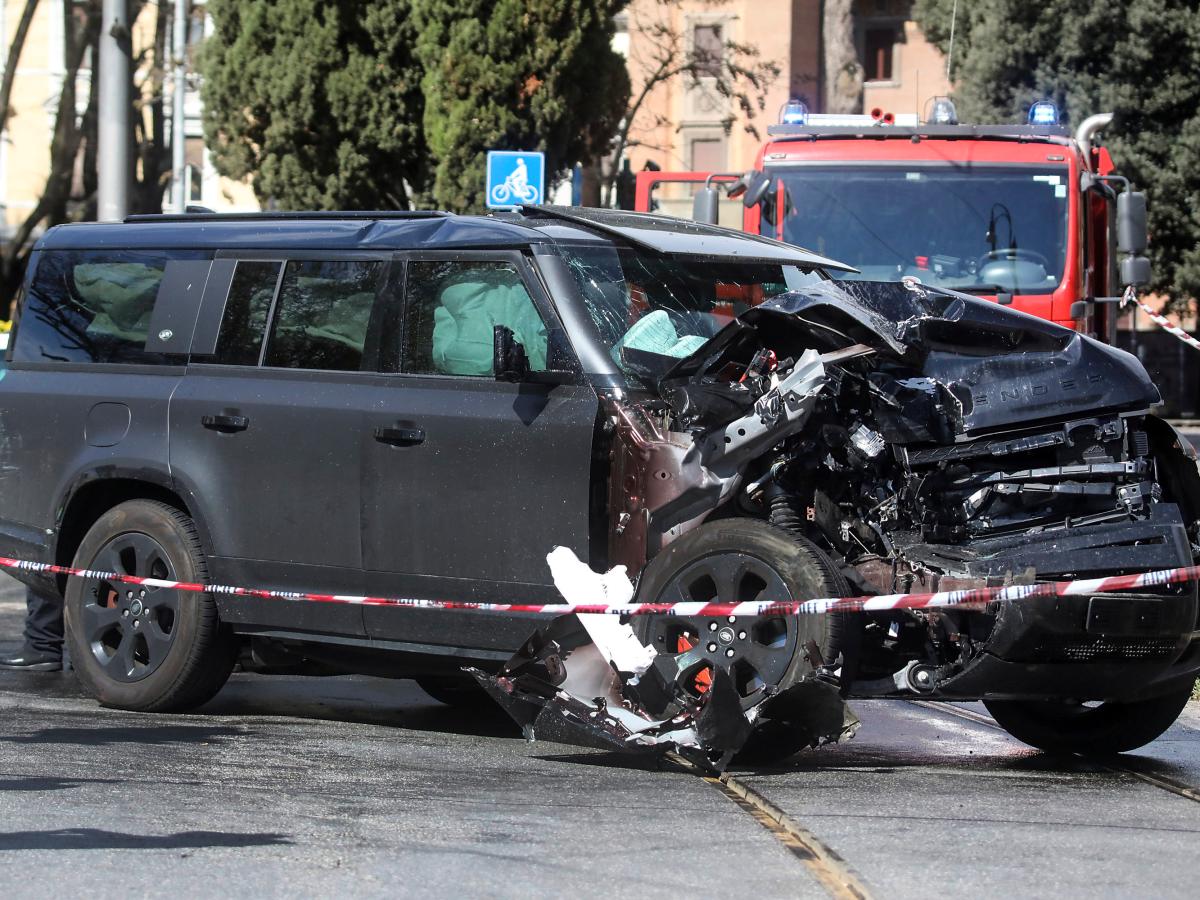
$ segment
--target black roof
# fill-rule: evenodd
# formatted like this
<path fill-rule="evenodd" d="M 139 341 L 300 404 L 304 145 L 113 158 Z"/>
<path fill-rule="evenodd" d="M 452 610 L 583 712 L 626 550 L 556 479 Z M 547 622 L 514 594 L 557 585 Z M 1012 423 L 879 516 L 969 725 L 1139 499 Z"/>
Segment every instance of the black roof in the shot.
<path fill-rule="evenodd" d="M 36 249 L 73 249 L 398 250 L 473 248 L 510 248 L 567 241 L 620 241 L 661 253 L 796 265 L 853 271 L 849 267 L 797 247 L 759 236 L 666 216 L 577 207 L 538 206 L 493 216 L 462 216 L 441 212 L 328 212 L 198 213 L 132 216 L 119 223 L 82 223 L 52 227 L 39 241 Z"/>
<path fill-rule="evenodd" d="M 132 216 L 124 222 L 70 224 L 49 229 L 37 244 L 38 249 L 288 249 L 369 249 L 398 250 L 430 248 L 525 246 L 546 240 L 539 231 L 521 223 L 491 217 L 471 216 L 350 212 L 346 213 L 304 213 L 202 214 Z"/>

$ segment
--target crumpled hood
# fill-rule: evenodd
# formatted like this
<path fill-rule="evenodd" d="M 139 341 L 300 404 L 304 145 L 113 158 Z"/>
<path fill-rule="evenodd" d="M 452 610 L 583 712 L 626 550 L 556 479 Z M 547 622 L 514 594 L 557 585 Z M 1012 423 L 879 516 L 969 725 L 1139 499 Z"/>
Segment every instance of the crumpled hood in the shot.
<path fill-rule="evenodd" d="M 707 370 L 720 353 L 752 330 L 767 347 L 780 338 L 791 343 L 811 335 L 838 335 L 874 347 L 880 354 L 912 369 L 911 375 L 936 381 L 957 435 L 1107 410 L 1143 409 L 1160 401 L 1160 394 L 1139 361 L 1132 355 L 1042 319 L 970 296 L 917 284 L 827 281 L 776 297 L 747 312 L 679 364 L 663 380 L 664 388 Z"/>

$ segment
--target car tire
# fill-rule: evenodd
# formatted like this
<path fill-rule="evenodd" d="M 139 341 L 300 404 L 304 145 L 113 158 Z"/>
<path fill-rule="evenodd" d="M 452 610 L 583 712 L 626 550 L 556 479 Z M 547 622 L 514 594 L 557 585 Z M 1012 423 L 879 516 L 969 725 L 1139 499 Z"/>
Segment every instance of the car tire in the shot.
<path fill-rule="evenodd" d="M 497 709 L 501 709 L 474 679 L 449 676 L 424 676 L 415 679 L 419 687 L 427 694 L 438 702 L 456 709 L 475 711 Z"/>
<path fill-rule="evenodd" d="M 1155 740 L 1173 724 L 1191 697 L 1191 684 L 1158 697 L 1130 702 L 1106 701 L 1095 706 L 1073 703 L 1050 701 L 985 700 L 984 705 L 998 724 L 1013 737 L 1036 748 L 1049 752 L 1088 755 L 1110 755 L 1134 750 Z"/>
<path fill-rule="evenodd" d="M 686 579 L 700 561 L 723 557 L 749 557 L 776 573 L 789 600 L 847 596 L 849 585 L 834 563 L 819 547 L 805 537 L 756 519 L 732 518 L 706 523 L 677 539 L 648 564 L 638 584 L 638 602 L 667 602 L 689 599 L 687 587 L 682 594 L 675 586 Z M 815 642 L 828 664 L 833 662 L 843 636 L 844 616 L 824 615 L 781 616 L 788 631 L 780 643 L 790 656 L 773 669 L 772 685 L 792 683 L 815 669 L 805 650 L 810 639 Z M 738 756 L 743 760 L 765 761 L 789 757 L 807 745 L 806 736 L 780 722 L 762 722 Z M 657 645 L 661 652 L 670 652 L 658 630 L 675 626 L 684 617 L 638 617 L 633 624 L 641 640 L 649 645 Z M 743 700 L 753 704 L 753 694 Z M 754 640 L 753 629 L 746 630 Z M 755 598 L 718 598 L 718 600 Z"/>
<path fill-rule="evenodd" d="M 82 686 L 105 706 L 138 711 L 180 711 L 200 705 L 214 696 L 227 681 L 237 656 L 237 640 L 221 625 L 216 604 L 209 594 L 74 576 L 68 579 L 65 595 L 66 640 Z M 135 500 L 122 503 L 102 515 L 86 534 L 74 557 L 74 568 L 195 583 L 207 582 L 208 571 L 196 527 L 188 516 L 168 504 L 150 500 Z"/>

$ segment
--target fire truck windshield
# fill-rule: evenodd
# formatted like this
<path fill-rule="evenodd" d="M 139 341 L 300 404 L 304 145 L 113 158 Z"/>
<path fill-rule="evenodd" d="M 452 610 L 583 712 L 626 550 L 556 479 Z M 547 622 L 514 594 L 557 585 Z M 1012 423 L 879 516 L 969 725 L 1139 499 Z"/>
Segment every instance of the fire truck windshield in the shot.
<path fill-rule="evenodd" d="M 1067 167 L 994 166 L 989 167 L 942 164 L 875 165 L 776 169 L 777 187 L 781 182 L 784 207 L 782 239 L 858 268 L 862 274 L 835 273 L 838 278 L 889 281 L 912 275 L 927 283 L 974 293 L 1049 294 L 1063 278 L 1068 230 Z M 777 236 L 777 204 L 764 210 L 761 233 Z"/>

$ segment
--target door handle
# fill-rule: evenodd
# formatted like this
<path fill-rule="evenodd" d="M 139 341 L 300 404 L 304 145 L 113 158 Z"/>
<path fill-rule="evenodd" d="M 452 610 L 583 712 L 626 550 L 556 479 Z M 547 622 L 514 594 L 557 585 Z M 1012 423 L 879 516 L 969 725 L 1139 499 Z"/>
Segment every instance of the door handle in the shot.
<path fill-rule="evenodd" d="M 202 415 L 201 422 L 203 427 L 223 433 L 230 433 L 247 430 L 249 423 L 249 417 L 233 414 Z"/>
<path fill-rule="evenodd" d="M 391 426 L 375 427 L 374 436 L 376 441 L 396 446 L 412 446 L 422 444 L 425 439 L 425 430 L 418 428 Z"/>

